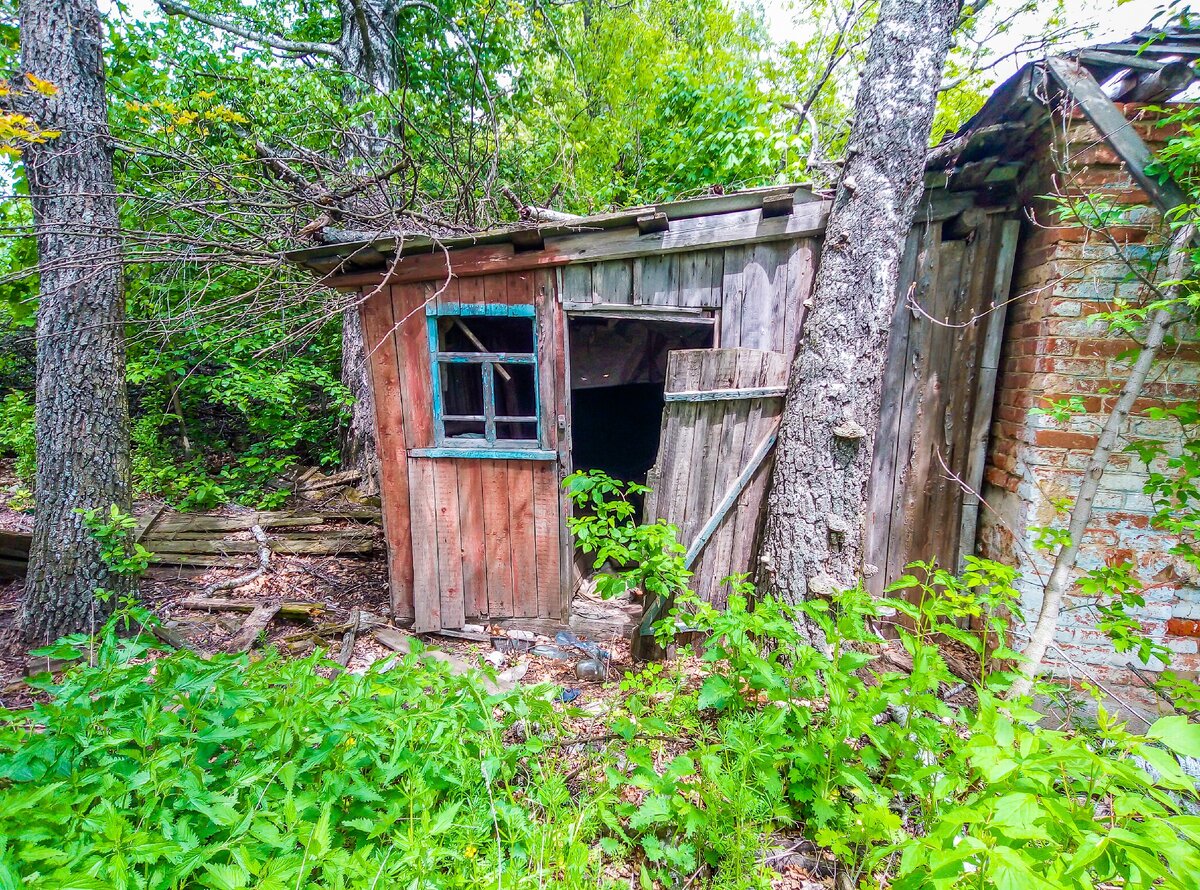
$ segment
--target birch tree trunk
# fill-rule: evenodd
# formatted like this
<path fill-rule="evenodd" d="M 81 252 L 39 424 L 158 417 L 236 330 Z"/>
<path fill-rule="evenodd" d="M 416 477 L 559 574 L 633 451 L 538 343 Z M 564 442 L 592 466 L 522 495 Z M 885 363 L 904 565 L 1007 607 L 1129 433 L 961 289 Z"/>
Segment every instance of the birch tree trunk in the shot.
<path fill-rule="evenodd" d="M 36 512 L 21 625 L 27 643 L 47 643 L 63 634 L 91 628 L 108 606 L 95 601 L 96 587 L 120 592 L 121 582 L 102 562 L 98 544 L 84 527 L 78 509 L 130 507 L 128 409 L 125 384 L 124 301 L 120 231 L 107 119 L 101 17 L 95 0 L 22 0 L 19 9 L 19 34 L 23 72 L 52 83 L 58 92 L 48 99 L 28 98 L 25 109 L 43 129 L 61 131 L 59 136 L 25 148 L 24 162 L 34 214 L 40 282 L 36 332 Z"/>
<path fill-rule="evenodd" d="M 862 564 L 866 490 L 877 428 L 889 324 L 893 314 L 900 254 L 922 192 L 926 155 L 939 84 L 959 11 L 958 0 L 884 0 L 871 39 L 866 66 L 858 92 L 847 158 L 828 223 L 810 309 L 790 376 L 775 462 L 761 557 L 760 578 L 767 590 L 792 603 L 854 585 L 867 569 Z"/>

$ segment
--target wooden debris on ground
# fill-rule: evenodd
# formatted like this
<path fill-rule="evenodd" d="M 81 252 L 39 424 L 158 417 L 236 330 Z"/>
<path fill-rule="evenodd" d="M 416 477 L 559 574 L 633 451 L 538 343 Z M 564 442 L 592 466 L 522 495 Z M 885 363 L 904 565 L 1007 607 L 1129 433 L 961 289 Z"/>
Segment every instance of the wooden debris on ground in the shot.
<path fill-rule="evenodd" d="M 229 643 L 227 647 L 230 652 L 239 653 L 248 651 L 263 632 L 274 617 L 280 612 L 281 606 L 279 602 L 264 601 L 257 604 L 251 612 L 236 635 Z"/>

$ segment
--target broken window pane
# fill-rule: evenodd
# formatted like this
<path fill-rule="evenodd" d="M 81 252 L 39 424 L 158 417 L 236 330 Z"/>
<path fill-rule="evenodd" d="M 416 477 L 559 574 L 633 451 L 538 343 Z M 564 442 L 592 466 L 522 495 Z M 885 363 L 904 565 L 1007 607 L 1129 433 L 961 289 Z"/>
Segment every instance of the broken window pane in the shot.
<path fill-rule="evenodd" d="M 444 352 L 477 353 L 532 353 L 534 349 L 534 334 L 532 317 L 480 316 L 444 316 L 439 318 L 439 349 Z"/>
<path fill-rule="evenodd" d="M 484 401 L 481 366 L 477 364 L 440 363 L 442 387 L 441 396 L 443 415 L 466 415 L 484 417 Z M 447 428 L 447 435 L 451 434 Z"/>

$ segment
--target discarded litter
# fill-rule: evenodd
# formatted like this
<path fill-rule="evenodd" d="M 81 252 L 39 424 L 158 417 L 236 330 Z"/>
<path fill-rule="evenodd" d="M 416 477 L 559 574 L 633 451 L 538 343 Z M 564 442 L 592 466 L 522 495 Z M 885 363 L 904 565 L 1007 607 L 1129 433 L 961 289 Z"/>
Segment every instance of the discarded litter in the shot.
<path fill-rule="evenodd" d="M 559 697 L 561 702 L 566 703 L 570 703 L 578 699 L 581 694 L 581 690 L 570 688 L 562 690 Z"/>
<path fill-rule="evenodd" d="M 577 663 L 576 668 L 576 674 L 578 679 L 585 681 L 599 681 L 607 678 L 607 662 L 600 659 L 588 658 Z"/>
<path fill-rule="evenodd" d="M 540 644 L 530 649 L 530 654 L 539 657 L 549 658 L 562 661 L 568 661 L 573 660 L 577 656 L 572 652 L 553 644 Z"/>

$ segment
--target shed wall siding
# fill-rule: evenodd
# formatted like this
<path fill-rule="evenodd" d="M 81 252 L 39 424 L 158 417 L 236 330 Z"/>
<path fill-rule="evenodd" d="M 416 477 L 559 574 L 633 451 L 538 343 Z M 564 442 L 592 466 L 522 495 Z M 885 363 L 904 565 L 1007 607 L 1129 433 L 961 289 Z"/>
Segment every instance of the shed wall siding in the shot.
<path fill-rule="evenodd" d="M 435 446 L 432 381 L 426 307 L 479 303 L 535 306 L 539 377 L 537 381 L 543 449 L 559 448 L 558 417 L 564 410 L 562 314 L 557 302 L 551 272 L 533 270 L 368 289 L 363 315 L 375 391 L 383 481 L 383 510 L 389 547 L 389 574 L 394 612 L 401 618 L 413 617 L 417 629 L 461 626 L 466 620 L 493 617 L 562 618 L 565 610 L 561 566 L 559 467 L 558 461 L 414 456 L 413 450 Z"/>

